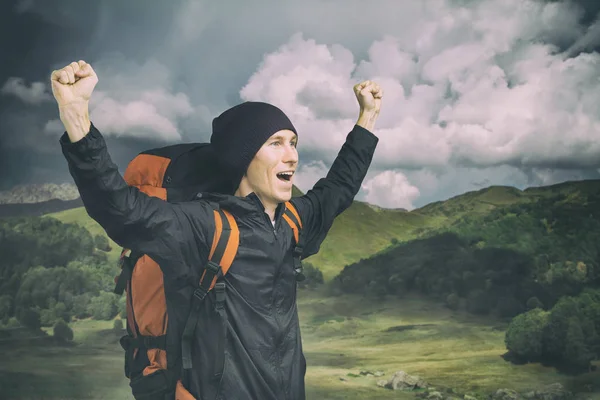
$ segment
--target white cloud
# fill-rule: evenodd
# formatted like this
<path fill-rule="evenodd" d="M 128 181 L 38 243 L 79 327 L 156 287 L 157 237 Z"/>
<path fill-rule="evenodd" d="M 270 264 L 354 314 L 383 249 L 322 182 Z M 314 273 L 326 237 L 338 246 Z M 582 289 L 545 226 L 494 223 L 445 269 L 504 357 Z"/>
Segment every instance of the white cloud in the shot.
<path fill-rule="evenodd" d="M 181 93 L 173 95 L 160 89 L 150 91 L 143 91 L 138 94 L 138 99 L 132 100 L 122 100 L 114 98 L 106 92 L 95 93 L 93 106 L 91 105 L 90 115 L 100 129 L 108 134 L 115 134 L 121 136 L 140 137 L 161 139 L 167 142 L 174 142 L 182 139 L 181 134 L 177 126 L 177 120 L 181 117 L 185 117 L 191 114 L 194 110 L 185 95 Z"/>
<path fill-rule="evenodd" d="M 366 193 L 365 200 L 370 203 L 378 205 L 387 208 L 403 208 L 409 210 L 414 208 L 413 202 L 419 197 L 420 193 L 419 189 L 410 183 L 407 178 L 403 173 L 396 171 L 384 171 L 365 181 L 363 185 L 363 189 Z"/>
<path fill-rule="evenodd" d="M 173 91 L 172 82 L 172 73 L 159 61 L 152 59 L 142 64 L 127 61 L 120 55 L 113 58 L 106 58 L 93 65 L 99 79 L 98 83 L 90 102 L 90 115 L 103 134 L 110 135 L 157 139 L 167 142 L 174 142 L 182 140 L 182 134 L 179 124 L 183 119 L 194 116 L 196 112 L 203 113 L 202 107 L 193 107 L 186 93 Z"/>
<path fill-rule="evenodd" d="M 312 162 L 305 165 L 300 164 L 298 169 L 294 175 L 293 181 L 296 186 L 304 193 L 311 189 L 316 184 L 319 179 L 323 178 L 327 175 L 328 169 L 325 164 L 321 161 L 315 161 L 317 162 Z"/>
<path fill-rule="evenodd" d="M 5 83 L 0 91 L 3 95 L 12 95 L 18 98 L 22 101 L 28 104 L 35 105 L 52 100 L 52 96 L 49 91 L 46 84 L 39 82 L 34 82 L 29 86 L 26 84 L 24 79 L 16 77 L 10 77 Z"/>
<path fill-rule="evenodd" d="M 411 184 L 400 171 L 445 169 L 459 171 L 472 168 L 489 172 L 504 167 L 513 170 L 524 167 L 532 171 L 542 171 L 549 165 L 577 168 L 597 167 L 600 157 L 600 55 L 593 53 L 570 58 L 540 41 L 559 37 L 573 40 L 584 32 L 577 23 L 579 15 L 566 4 L 515 0 L 492 0 L 473 3 L 472 7 L 452 7 L 450 1 L 425 2 L 402 33 L 383 35 L 370 46 L 367 60 L 356 60 L 348 49 L 341 45 L 321 42 L 296 34 L 284 45 L 265 56 L 263 62 L 240 93 L 243 99 L 272 102 L 288 113 L 300 131 L 302 147 L 314 151 L 328 150 L 330 164 L 357 116 L 359 110 L 351 87 L 360 80 L 371 79 L 380 83 L 385 92 L 381 115 L 374 131 L 381 139 L 372 167 L 385 171 L 365 186 L 368 198 L 381 204 L 402 204 L 409 208 L 419 195 L 418 183 Z M 525 179 L 544 179 L 541 174 L 520 174 Z M 473 179 L 463 189 L 472 190 L 481 179 Z"/>

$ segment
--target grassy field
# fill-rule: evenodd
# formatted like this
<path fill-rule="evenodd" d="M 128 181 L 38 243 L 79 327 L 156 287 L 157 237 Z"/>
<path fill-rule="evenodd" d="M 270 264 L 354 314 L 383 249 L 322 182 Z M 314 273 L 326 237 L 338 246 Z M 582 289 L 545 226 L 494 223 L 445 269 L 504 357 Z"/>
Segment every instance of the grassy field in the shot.
<path fill-rule="evenodd" d="M 431 384 L 455 388 L 459 393 L 488 394 L 499 388 L 508 388 L 524 391 L 557 382 L 573 387 L 600 380 L 600 373 L 596 372 L 574 378 L 558 374 L 554 369 L 534 364 L 523 366 L 512 365 L 501 358 L 504 351 L 504 326 L 496 321 L 456 313 L 418 298 L 392 299 L 375 302 L 352 296 L 328 297 L 318 292 L 303 292 L 299 304 L 308 369 L 306 378 L 308 399 L 345 399 L 350 400 L 414 398 L 413 394 L 396 392 L 376 386 L 378 380 L 387 379 L 395 372 L 402 370 L 421 377 Z M 67 347 L 3 344 L 0 368 L 0 393 L 8 399 L 131 399 L 128 384 L 123 375 L 122 352 L 117 342 L 119 335 L 111 331 L 112 322 L 83 321 L 73 324 L 76 345 Z M 385 375 L 381 377 L 356 376 L 361 370 L 382 371 Z"/>

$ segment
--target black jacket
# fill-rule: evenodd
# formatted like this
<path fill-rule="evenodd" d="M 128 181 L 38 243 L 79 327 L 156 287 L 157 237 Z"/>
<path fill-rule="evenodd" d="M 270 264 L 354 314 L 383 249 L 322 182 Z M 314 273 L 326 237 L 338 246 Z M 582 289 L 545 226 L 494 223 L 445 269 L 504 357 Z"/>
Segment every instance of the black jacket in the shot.
<path fill-rule="evenodd" d="M 180 336 L 186 321 L 193 289 L 190 283 L 197 282 L 210 250 L 214 228 L 213 210 L 207 200 L 217 201 L 234 215 L 239 226 L 240 238 L 238 253 L 225 278 L 227 287 L 225 305 L 227 319 L 224 347 L 225 359 L 223 371 L 213 371 L 220 334 L 208 300 L 202 311 L 195 336 L 193 362 L 200 370 L 192 379 L 188 390 L 198 399 L 221 399 L 294 400 L 305 399 L 305 377 L 306 363 L 303 353 L 296 304 L 296 281 L 292 263 L 293 233 L 282 217 L 283 203 L 277 210 L 274 228 L 259 199 L 253 194 L 243 198 L 225 195 L 207 194 L 189 202 L 171 203 L 149 196 L 126 184 L 109 155 L 102 134 L 92 125 L 90 132 L 78 142 L 71 143 L 66 133 L 59 139 L 63 152 L 88 214 L 104 228 L 111 239 L 121 246 L 145 253 L 159 264 L 163 272 L 170 331 Z M 328 174 L 303 196 L 291 199 L 301 218 L 305 238 L 304 257 L 317 253 L 335 218 L 352 204 L 370 165 L 378 140 L 370 131 L 356 125 L 348 135 Z M 179 362 L 179 357 L 171 357 L 168 361 L 170 367 Z M 214 372 L 222 372 L 221 378 L 215 381 L 212 377 Z"/>

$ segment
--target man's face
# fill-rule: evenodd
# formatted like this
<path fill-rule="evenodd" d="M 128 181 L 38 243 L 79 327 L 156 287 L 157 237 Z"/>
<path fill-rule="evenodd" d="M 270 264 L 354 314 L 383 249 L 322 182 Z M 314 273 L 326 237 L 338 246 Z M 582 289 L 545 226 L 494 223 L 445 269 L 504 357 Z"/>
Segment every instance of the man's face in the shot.
<path fill-rule="evenodd" d="M 263 145 L 257 153 L 250 164 L 244 179 L 248 189 L 254 192 L 261 200 L 266 207 L 275 207 L 278 203 L 287 201 L 291 199 L 293 181 L 293 177 L 298 163 L 297 138 L 293 131 L 287 130 L 281 130 L 272 135 Z"/>

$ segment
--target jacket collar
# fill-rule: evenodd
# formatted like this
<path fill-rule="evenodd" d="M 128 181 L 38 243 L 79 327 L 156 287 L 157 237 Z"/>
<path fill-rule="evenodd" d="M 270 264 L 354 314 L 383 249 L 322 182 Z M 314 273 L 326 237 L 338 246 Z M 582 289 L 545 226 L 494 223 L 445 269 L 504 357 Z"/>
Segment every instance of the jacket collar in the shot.
<path fill-rule="evenodd" d="M 244 197 L 210 192 L 200 192 L 196 194 L 196 199 L 205 199 L 217 203 L 222 207 L 230 211 L 239 216 L 255 214 L 265 214 L 265 209 L 264 205 L 256 194 L 253 192 Z M 279 203 L 275 211 L 275 222 L 279 219 L 283 213 L 284 209 L 284 203 Z"/>

